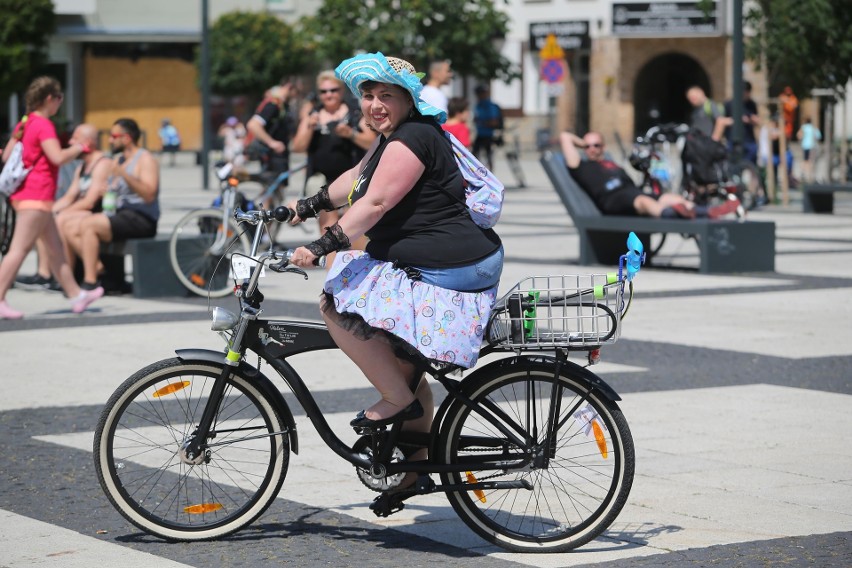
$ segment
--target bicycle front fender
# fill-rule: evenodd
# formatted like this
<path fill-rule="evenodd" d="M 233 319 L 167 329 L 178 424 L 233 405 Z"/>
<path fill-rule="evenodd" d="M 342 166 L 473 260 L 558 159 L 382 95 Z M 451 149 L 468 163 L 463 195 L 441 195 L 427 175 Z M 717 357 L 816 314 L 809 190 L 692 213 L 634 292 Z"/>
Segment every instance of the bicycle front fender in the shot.
<path fill-rule="evenodd" d="M 282 418 L 287 425 L 291 452 L 299 454 L 298 440 L 295 419 L 283 395 L 266 375 L 245 361 L 241 361 L 236 370 L 240 375 L 248 379 L 261 391 L 276 408 Z M 189 349 L 179 349 L 175 351 L 179 359 L 186 362 L 197 361 L 211 363 L 225 367 L 225 353 L 206 349 L 191 348 Z"/>

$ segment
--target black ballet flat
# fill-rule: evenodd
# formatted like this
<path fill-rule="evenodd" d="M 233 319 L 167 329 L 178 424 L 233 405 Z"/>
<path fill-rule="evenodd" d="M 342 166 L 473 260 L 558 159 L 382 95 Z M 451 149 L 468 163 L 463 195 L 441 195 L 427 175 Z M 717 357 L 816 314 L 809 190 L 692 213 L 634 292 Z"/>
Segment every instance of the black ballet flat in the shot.
<path fill-rule="evenodd" d="M 355 428 L 369 428 L 373 429 L 399 422 L 417 419 L 423 416 L 424 410 L 419 400 L 415 399 L 413 402 L 396 414 L 387 418 L 376 420 L 372 420 L 366 417 L 365 410 L 360 411 L 355 418 L 349 424 Z"/>

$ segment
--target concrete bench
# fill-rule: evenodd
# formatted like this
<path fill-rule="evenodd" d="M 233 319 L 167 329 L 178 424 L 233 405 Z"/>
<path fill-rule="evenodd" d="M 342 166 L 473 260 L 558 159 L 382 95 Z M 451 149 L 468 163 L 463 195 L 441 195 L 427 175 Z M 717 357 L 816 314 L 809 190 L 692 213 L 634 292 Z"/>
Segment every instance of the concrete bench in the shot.
<path fill-rule="evenodd" d="M 132 291 L 133 297 L 144 298 L 174 296 L 188 296 L 189 292 L 176 277 L 172 268 L 169 256 L 169 247 L 170 235 L 158 235 L 152 238 L 132 239 L 107 243 L 102 243 L 100 257 L 105 269 L 105 273 L 102 278 L 105 287 L 113 291 L 118 290 L 125 293 Z M 132 285 L 126 281 L 125 260 L 126 255 L 131 255 L 132 277 Z"/>
<path fill-rule="evenodd" d="M 770 221 L 748 221 L 717 219 L 665 219 L 648 217 L 603 215 L 588 194 L 573 180 L 560 153 L 548 151 L 541 156 L 541 163 L 576 227 L 580 238 L 580 264 L 615 264 L 620 255 L 626 253 L 626 240 L 629 232 L 634 231 L 650 252 L 650 235 L 660 233 L 664 234 L 674 233 L 695 237 L 699 247 L 700 260 L 698 268 L 699 273 L 723 273 L 775 271 L 775 223 Z"/>
<path fill-rule="evenodd" d="M 824 184 L 808 184 L 803 186 L 803 212 L 824 213 L 828 214 L 833 213 L 834 205 L 834 193 L 839 192 L 852 192 L 852 183 L 828 183 Z"/>

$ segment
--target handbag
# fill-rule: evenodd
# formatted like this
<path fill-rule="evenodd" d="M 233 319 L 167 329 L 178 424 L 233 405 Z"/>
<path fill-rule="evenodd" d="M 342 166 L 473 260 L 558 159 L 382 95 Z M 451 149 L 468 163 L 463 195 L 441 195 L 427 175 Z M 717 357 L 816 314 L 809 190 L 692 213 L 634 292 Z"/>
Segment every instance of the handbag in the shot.
<path fill-rule="evenodd" d="M 22 142 L 18 141 L 13 148 L 9 159 L 4 166 L 0 175 L 0 194 L 8 196 L 15 192 L 22 183 L 32 168 L 25 168 L 22 155 L 23 150 L 23 146 Z"/>
<path fill-rule="evenodd" d="M 446 136 L 451 144 L 454 156 L 465 183 L 465 204 L 471 217 L 475 224 L 484 229 L 489 229 L 496 225 L 501 213 L 505 190 L 504 186 L 488 168 L 484 165 L 451 133 L 445 131 Z"/>

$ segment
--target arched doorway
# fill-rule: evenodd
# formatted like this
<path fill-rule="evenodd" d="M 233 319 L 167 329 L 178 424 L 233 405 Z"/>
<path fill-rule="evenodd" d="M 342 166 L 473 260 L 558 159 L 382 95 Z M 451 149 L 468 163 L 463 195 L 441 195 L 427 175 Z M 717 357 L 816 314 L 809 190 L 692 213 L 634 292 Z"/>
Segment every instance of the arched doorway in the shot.
<path fill-rule="evenodd" d="M 634 88 L 634 133 L 638 136 L 655 124 L 670 122 L 688 122 L 691 108 L 685 96 L 685 92 L 690 86 L 697 85 L 703 88 L 707 95 L 712 98 L 709 78 L 699 62 L 684 53 L 667 53 L 655 57 L 643 66 L 637 76 Z"/>

